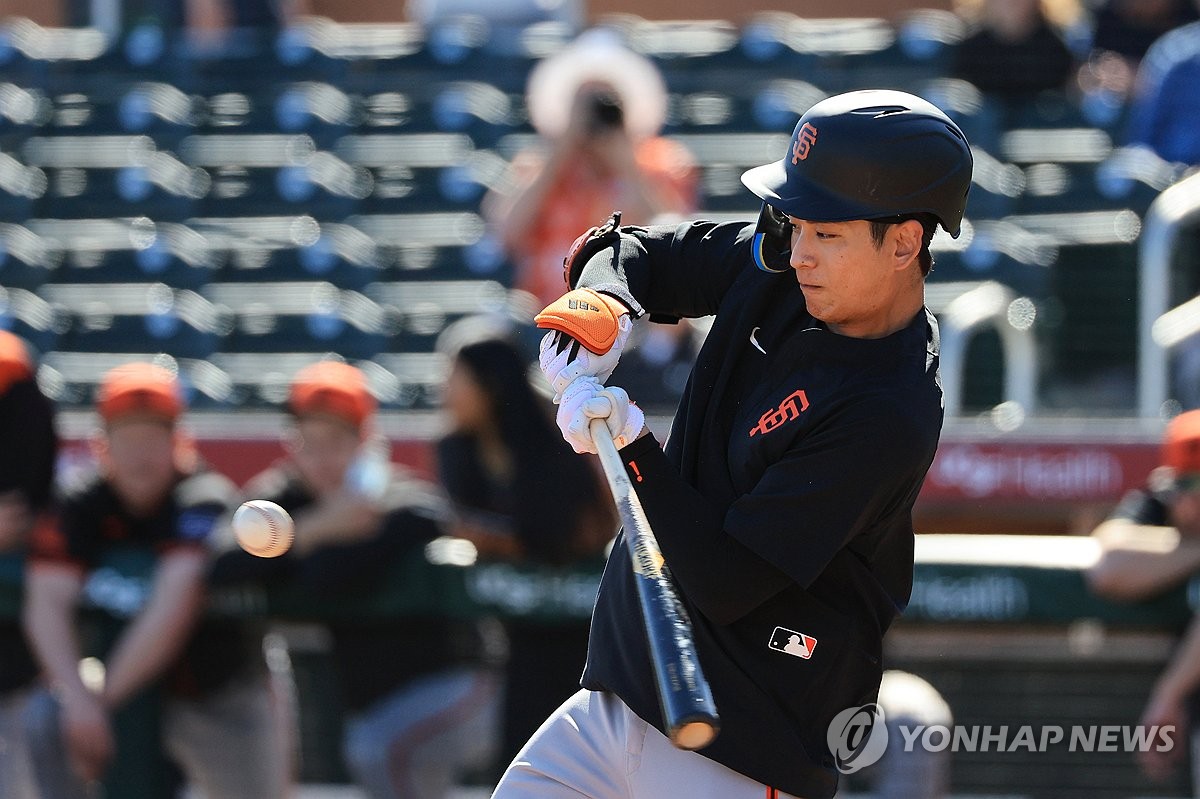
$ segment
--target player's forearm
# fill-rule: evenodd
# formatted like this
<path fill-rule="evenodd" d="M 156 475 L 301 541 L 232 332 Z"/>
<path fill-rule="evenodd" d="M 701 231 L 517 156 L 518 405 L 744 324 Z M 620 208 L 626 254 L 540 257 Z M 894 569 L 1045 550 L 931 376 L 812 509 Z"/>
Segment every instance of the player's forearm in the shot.
<path fill-rule="evenodd" d="M 1178 584 L 1200 569 L 1200 541 L 1181 537 L 1171 528 L 1147 526 L 1117 519 L 1103 523 L 1093 534 L 1101 543 L 1103 550 L 1098 562 L 1086 571 L 1085 576 L 1091 589 L 1098 594 L 1113 599 L 1129 601 L 1146 598 Z"/>
<path fill-rule="evenodd" d="M 620 452 L 629 468 L 630 476 L 671 573 L 686 595 L 706 617 L 719 624 L 730 624 L 750 612 L 791 583 L 786 575 L 736 540 L 723 529 L 724 515 L 714 508 L 703 495 L 685 482 L 662 452 L 652 435 L 644 435 Z"/>
<path fill-rule="evenodd" d="M 22 615 L 24 630 L 46 681 L 53 690 L 67 694 L 81 694 L 87 691 L 79 675 L 79 662 L 81 654 L 75 623 L 78 595 L 78 589 L 72 591 L 67 583 L 72 579 L 62 575 L 50 576 L 48 585 L 46 576 L 34 573 L 27 577 L 26 593 Z"/>
<path fill-rule="evenodd" d="M 1182 701 L 1200 686 L 1200 617 L 1194 617 L 1182 643 L 1171 659 L 1170 663 L 1156 683 L 1155 693 L 1160 696 L 1167 696 Z"/>
<path fill-rule="evenodd" d="M 180 553 L 165 556 L 157 571 L 151 597 L 145 609 L 134 620 L 121 636 L 108 660 L 102 697 L 107 707 L 116 708 L 160 676 L 177 657 L 187 641 L 202 610 L 204 600 L 203 579 L 205 563 L 202 553 Z"/>

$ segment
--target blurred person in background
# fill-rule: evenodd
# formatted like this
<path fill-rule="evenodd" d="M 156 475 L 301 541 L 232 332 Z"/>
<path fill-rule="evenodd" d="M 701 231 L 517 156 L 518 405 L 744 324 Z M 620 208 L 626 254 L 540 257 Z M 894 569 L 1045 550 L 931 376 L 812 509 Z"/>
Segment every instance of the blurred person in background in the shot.
<path fill-rule="evenodd" d="M 527 378 L 528 364 L 506 340 L 492 339 L 467 344 L 456 353 L 445 388 L 444 402 L 450 430 L 437 444 L 438 470 L 456 520 L 450 532 L 474 542 L 482 558 L 553 567 L 596 560 L 616 532 L 615 512 L 595 464 L 575 456 L 557 432 L 548 403 L 535 393 Z M 552 710 L 577 691 L 587 653 L 588 621 L 584 619 L 558 622 L 506 619 L 509 649 L 505 681 L 500 767 L 509 761 Z"/>
<path fill-rule="evenodd" d="M 506 187 L 488 193 L 481 206 L 486 220 L 515 265 L 515 287 L 529 292 L 545 305 L 563 293 L 562 260 L 577 235 L 615 208 L 622 209 L 626 223 L 645 224 L 663 215 L 683 215 L 696 209 L 699 174 L 693 156 L 682 144 L 658 135 L 666 117 L 667 95 L 663 78 L 653 63 L 623 46 L 612 32 L 591 29 L 559 53 L 539 63 L 530 74 L 525 97 L 530 120 L 543 141 L 513 158 Z"/>
<path fill-rule="evenodd" d="M 423 555 L 425 543 L 442 534 L 435 488 L 406 475 L 391 464 L 386 442 L 374 437 L 375 400 L 360 369 L 342 362 L 322 361 L 299 371 L 291 385 L 286 407 L 292 420 L 284 437 L 285 458 L 246 483 L 246 497 L 274 501 L 293 514 L 296 526 L 293 548 L 280 557 L 265 560 L 237 550 L 221 557 L 214 566 L 212 580 L 219 584 L 246 580 L 287 581 L 317 602 L 329 604 L 379 593 L 402 559 Z M 486 768 L 494 752 L 499 701 L 498 648 L 480 623 L 425 612 L 402 617 L 348 618 L 327 622 L 344 716 L 343 758 L 353 780 L 373 799 L 443 799 L 465 772 Z"/>
<path fill-rule="evenodd" d="M 972 32 L 956 46 L 952 75 L 972 83 L 987 95 L 1006 104 L 1015 106 L 1032 101 L 1040 93 L 1047 91 L 1065 91 L 1074 75 L 1077 65 L 1073 54 L 1064 40 L 1063 30 L 1078 14 L 1078 7 L 1051 0 L 961 0 L 956 5 L 957 12 L 973 24 Z"/>
<path fill-rule="evenodd" d="M 0 443 L 0 551 L 0 560 L 17 566 L 23 556 L 29 536 L 40 515 L 47 510 L 52 496 L 55 458 L 58 446 L 53 405 L 41 392 L 35 380 L 35 364 L 24 342 L 13 334 L 0 329 Z M 0 619 L 0 796 L 27 799 L 32 796 L 33 789 L 21 720 L 25 703 L 37 677 L 37 669 L 17 617 Z"/>
<path fill-rule="evenodd" d="M 149 762 L 158 752 L 135 749 L 117 732 L 123 710 L 150 692 L 160 692 L 162 746 L 194 786 L 211 799 L 285 796 L 288 780 L 270 688 L 266 676 L 261 637 L 237 621 L 202 620 L 210 537 L 236 503 L 236 488 L 228 479 L 206 468 L 177 424 L 185 406 L 174 374 L 150 363 L 132 363 L 107 372 L 99 389 L 96 406 L 104 427 L 94 443 L 99 470 L 64 488 L 55 523 L 39 526 L 31 539 L 23 622 L 42 671 L 44 686 L 30 701 L 25 720 L 37 783 L 43 796 L 64 799 L 89 796 L 116 758 Z M 89 598 L 89 578 L 120 553 L 135 553 L 154 562 L 147 591 L 103 656 L 103 672 L 84 677 L 77 612 Z"/>
<path fill-rule="evenodd" d="M 1200 570 L 1200 410 L 1179 414 L 1168 425 L 1163 438 L 1161 464 L 1150 474 L 1145 485 L 1126 494 L 1109 517 L 1091 533 L 1101 545 L 1101 558 L 1085 573 L 1090 588 L 1099 595 L 1118 601 L 1139 601 L 1179 586 Z M 1147 726 L 1176 725 L 1175 744 L 1168 752 L 1151 747 L 1137 756 L 1144 772 L 1153 779 L 1164 779 L 1187 760 L 1185 743 L 1190 732 L 1193 752 L 1193 791 L 1200 796 L 1200 741 L 1193 721 L 1196 717 L 1196 692 L 1200 685 L 1200 623 L 1195 620 L 1154 687 L 1139 724 Z"/>
<path fill-rule="evenodd" d="M 1079 77 L 1083 85 L 1097 84 L 1122 97 L 1128 96 L 1133 88 L 1135 75 L 1141 61 L 1154 41 L 1168 32 L 1198 18 L 1191 0 L 1104 0 L 1093 13 L 1091 44 L 1086 66 Z"/>
<path fill-rule="evenodd" d="M 1190 165 L 1200 164 L 1200 80 L 1200 20 L 1176 28 L 1156 39 L 1140 62 L 1130 104 L 1126 137 L 1126 144 L 1148 147 L 1163 160 Z M 1193 0 L 1196 9 L 1200 11 L 1200 0 Z"/>

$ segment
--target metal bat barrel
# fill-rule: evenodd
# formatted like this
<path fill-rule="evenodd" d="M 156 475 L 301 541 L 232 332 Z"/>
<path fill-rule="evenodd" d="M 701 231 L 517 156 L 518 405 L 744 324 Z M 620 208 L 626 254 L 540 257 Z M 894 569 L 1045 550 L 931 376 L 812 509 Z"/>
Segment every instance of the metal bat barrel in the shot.
<path fill-rule="evenodd" d="M 710 687 L 703 673 L 695 647 L 691 623 L 670 579 L 659 547 L 647 518 L 633 489 L 604 420 L 598 418 L 590 423 L 590 429 L 623 526 L 632 561 L 664 725 L 672 743 L 680 749 L 697 750 L 710 744 L 719 731 L 719 718 Z"/>

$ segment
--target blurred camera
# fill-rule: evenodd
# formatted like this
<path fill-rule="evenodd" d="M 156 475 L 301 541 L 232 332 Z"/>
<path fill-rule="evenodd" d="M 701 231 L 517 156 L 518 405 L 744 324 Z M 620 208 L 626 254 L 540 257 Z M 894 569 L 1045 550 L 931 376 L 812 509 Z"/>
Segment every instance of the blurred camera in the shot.
<path fill-rule="evenodd" d="M 623 126 L 623 111 L 618 97 L 612 93 L 604 92 L 599 92 L 592 95 L 588 100 L 589 120 L 589 131 L 596 133 Z"/>

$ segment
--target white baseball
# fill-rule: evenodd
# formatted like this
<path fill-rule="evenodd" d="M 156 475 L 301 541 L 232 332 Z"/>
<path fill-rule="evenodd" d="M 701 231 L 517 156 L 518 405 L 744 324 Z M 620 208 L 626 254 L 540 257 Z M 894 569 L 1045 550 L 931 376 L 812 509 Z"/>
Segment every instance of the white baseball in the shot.
<path fill-rule="evenodd" d="M 236 538 L 240 546 L 249 553 L 261 557 L 276 557 L 286 552 L 291 546 L 294 536 L 294 523 L 288 512 L 276 503 L 265 500 L 251 500 L 242 504 L 236 511 L 232 520 L 232 527 Z"/>

